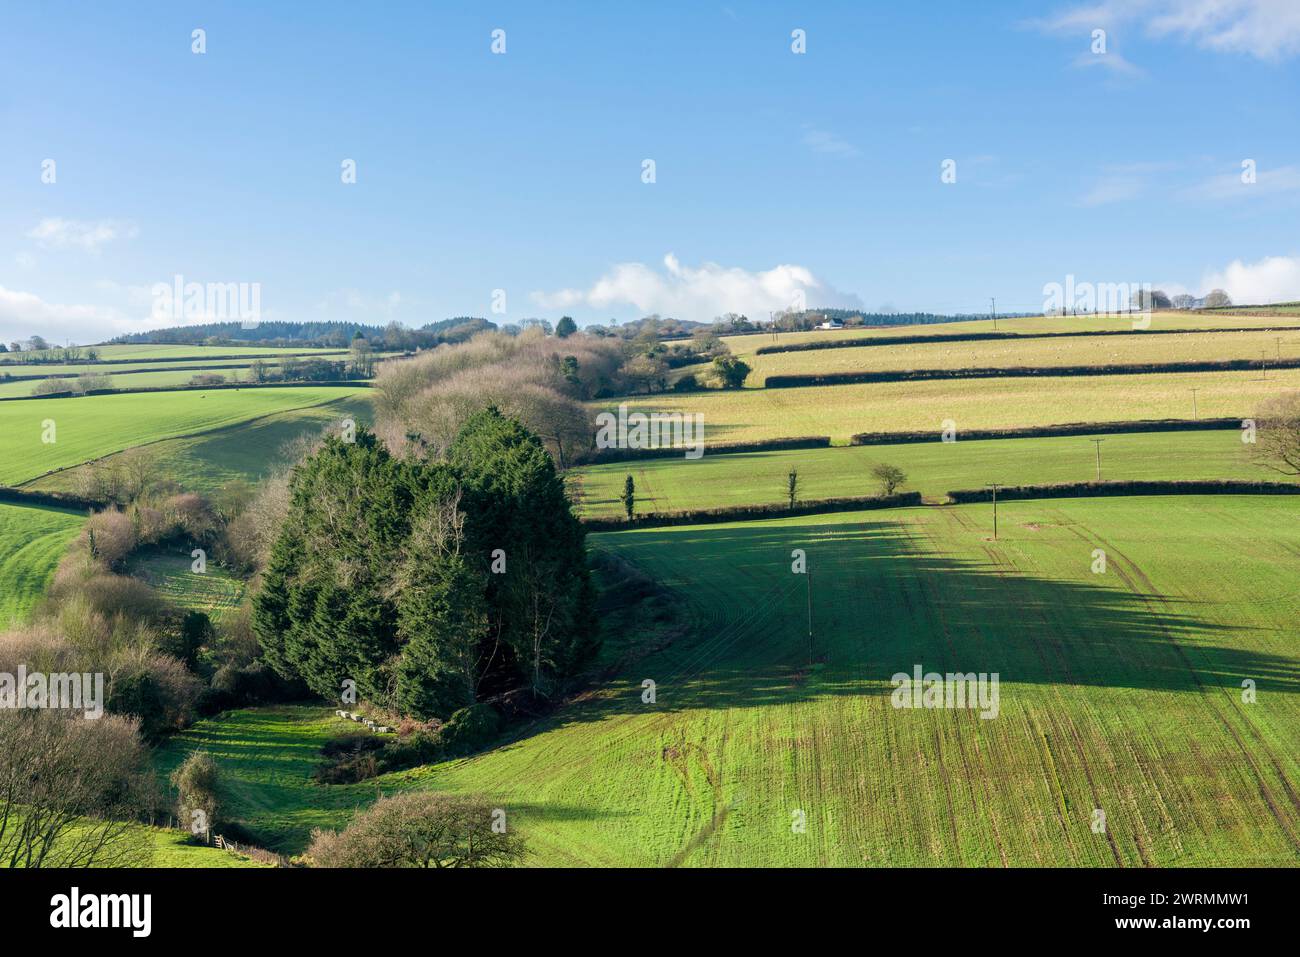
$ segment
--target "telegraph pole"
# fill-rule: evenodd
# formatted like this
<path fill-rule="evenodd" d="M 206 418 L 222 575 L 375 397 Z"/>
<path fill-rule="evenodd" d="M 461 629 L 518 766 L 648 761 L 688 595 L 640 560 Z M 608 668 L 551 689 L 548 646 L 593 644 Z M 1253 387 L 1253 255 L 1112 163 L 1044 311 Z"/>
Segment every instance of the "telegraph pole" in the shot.
<path fill-rule="evenodd" d="M 1275 337 L 1276 346 L 1277 352 L 1277 359 L 1280 360 L 1281 356 L 1280 349 L 1281 337 Z"/>
<path fill-rule="evenodd" d="M 1100 452 L 1100 445 L 1105 439 L 1089 439 L 1096 445 L 1096 458 L 1097 482 L 1101 482 L 1102 478 Z"/>
<path fill-rule="evenodd" d="M 1262 379 L 1267 380 L 1266 359 L 1265 351 L 1261 351 L 1261 363 Z"/>
<path fill-rule="evenodd" d="M 1196 395 L 1200 388 L 1192 388 L 1191 390 L 1193 401 L 1193 417 L 1194 419 L 1198 418 L 1198 408 Z"/>
<path fill-rule="evenodd" d="M 996 302 L 995 297 L 991 297 L 991 316 L 993 324 L 993 330 L 997 332 L 997 325 Z"/>
<path fill-rule="evenodd" d="M 814 662 L 813 612 L 811 580 L 812 581 L 811 565 L 807 566 L 806 572 L 807 600 L 808 636 L 809 664 L 811 668 Z"/>
<path fill-rule="evenodd" d="M 985 486 L 992 489 L 993 519 L 993 539 L 996 541 L 998 537 L 997 505 L 997 491 L 1000 486 L 999 483 L 989 483 Z"/>

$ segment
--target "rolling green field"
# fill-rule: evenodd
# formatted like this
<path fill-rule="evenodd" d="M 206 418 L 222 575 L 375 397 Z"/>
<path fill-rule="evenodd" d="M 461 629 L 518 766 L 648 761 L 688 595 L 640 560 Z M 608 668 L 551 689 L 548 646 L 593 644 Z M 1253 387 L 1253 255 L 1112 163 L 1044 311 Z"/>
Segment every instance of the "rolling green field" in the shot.
<path fill-rule="evenodd" d="M 778 375 L 933 369 L 1084 366 L 1238 360 L 1267 363 L 1279 356 L 1290 360 L 1300 355 L 1300 332 L 1252 332 L 1192 333 L 1153 336 L 1140 334 L 1108 337 L 1068 337 L 1062 338 L 917 344 L 866 348 L 856 347 L 758 355 L 745 359 L 754 367 L 745 384 L 752 388 L 763 387 L 768 376 Z"/>
<path fill-rule="evenodd" d="M 629 411 L 703 413 L 706 443 L 746 442 L 796 436 L 828 436 L 842 444 L 854 433 L 933 430 L 938 435 L 944 420 L 951 419 L 959 430 L 1032 426 L 1070 423 L 1192 417 L 1194 387 L 1200 417 L 1248 417 L 1254 415 L 1262 401 L 1284 391 L 1300 389 L 1300 370 L 1271 370 L 1263 380 L 1258 372 L 1172 373 L 1141 375 L 916 381 L 781 389 L 723 391 L 637 396 L 606 400 L 595 406 L 609 411 L 626 402 Z"/>
<path fill-rule="evenodd" d="M 58 563 L 71 540 L 78 534 L 86 518 L 83 514 L 66 510 L 0 503 L 0 629 L 23 618 L 42 596 Z"/>
<path fill-rule="evenodd" d="M 1091 481 L 1096 478 L 1095 447 L 1085 436 L 922 443 L 705 455 L 701 459 L 663 458 L 589 466 L 577 471 L 575 483 L 583 516 L 614 517 L 624 514 L 620 496 L 626 474 L 634 475 L 638 513 L 783 502 L 788 471 L 798 469 L 800 500 L 870 495 L 879 493 L 869 470 L 879 462 L 897 465 L 908 474 L 903 490 L 920 490 L 928 501 L 942 501 L 949 490 L 976 488 L 995 482 L 1005 485 Z M 1103 478 L 1107 480 L 1160 480 L 1227 479 L 1285 482 L 1286 477 L 1253 461 L 1237 430 L 1201 432 L 1125 433 L 1103 436 Z"/>
<path fill-rule="evenodd" d="M 347 398 L 273 414 L 187 437 L 160 441 L 151 446 L 158 453 L 160 471 L 184 489 L 211 494 L 236 479 L 256 483 L 286 462 L 285 447 L 296 439 L 317 434 L 326 427 L 350 416 L 360 426 L 371 423 L 373 415 L 367 396 L 362 392 Z M 71 468 L 30 482 L 28 486 L 36 490 L 76 492 L 80 468 Z"/>
<path fill-rule="evenodd" d="M 265 416 L 354 397 L 365 390 L 353 387 L 304 386 L 287 388 L 207 391 L 193 390 L 153 394 L 145 393 L 0 403 L 0 482 L 13 485 L 29 482 L 51 471 L 67 468 L 139 445 L 213 430 Z M 54 424 L 53 442 L 47 442 L 49 422 Z"/>
<path fill-rule="evenodd" d="M 1300 542 L 1294 502 L 1218 496 L 1003 503 L 1000 540 L 991 541 L 989 506 L 931 507 L 713 526 L 631 531 L 593 536 L 593 544 L 634 563 L 674 589 L 689 630 L 664 650 L 646 653 L 602 688 L 488 753 L 340 789 L 310 783 L 315 748 L 338 722 L 323 707 L 239 712 L 201 723 L 174 741 L 160 758 L 163 771 L 198 745 L 213 751 L 229 784 L 231 808 L 282 851 L 303 847 L 311 827 L 338 823 L 373 790 L 424 787 L 488 793 L 501 802 L 529 843 L 532 863 L 567 865 L 1295 865 L 1300 854 L 1300 659 L 1293 625 L 1300 606 L 1292 567 Z M 999 714 L 989 721 L 968 710 L 904 710 L 891 707 L 890 676 L 919 664 L 926 670 L 999 673 Z M 805 548 L 813 572 L 813 665 L 809 664 L 806 578 L 790 573 L 791 549 Z M 645 633 L 627 629 L 620 652 L 633 653 Z M 657 703 L 641 703 L 645 678 L 657 683 Z M 1242 702 L 1241 681 L 1257 682 L 1258 701 Z M 1105 574 L 1090 572 L 1098 547 L 1109 556 Z M 1104 835 L 1089 828 L 1097 807 L 1108 816 Z"/>

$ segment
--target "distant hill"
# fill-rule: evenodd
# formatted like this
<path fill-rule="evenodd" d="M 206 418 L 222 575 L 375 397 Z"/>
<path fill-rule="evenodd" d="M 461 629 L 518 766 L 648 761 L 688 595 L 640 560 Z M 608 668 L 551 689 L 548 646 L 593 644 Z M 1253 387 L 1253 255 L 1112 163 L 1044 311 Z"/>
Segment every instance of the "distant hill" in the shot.
<path fill-rule="evenodd" d="M 265 321 L 249 328 L 237 321 L 209 323 L 174 327 L 124 335 L 111 340 L 111 344 L 240 344 L 264 346 L 281 346 L 296 345 L 346 348 L 358 334 L 368 340 L 374 348 L 399 350 L 430 347 L 445 342 L 459 342 L 480 331 L 497 328 L 496 324 L 480 317 L 452 317 L 412 329 L 392 323 L 384 327 L 362 323 L 329 321 L 311 322 Z"/>

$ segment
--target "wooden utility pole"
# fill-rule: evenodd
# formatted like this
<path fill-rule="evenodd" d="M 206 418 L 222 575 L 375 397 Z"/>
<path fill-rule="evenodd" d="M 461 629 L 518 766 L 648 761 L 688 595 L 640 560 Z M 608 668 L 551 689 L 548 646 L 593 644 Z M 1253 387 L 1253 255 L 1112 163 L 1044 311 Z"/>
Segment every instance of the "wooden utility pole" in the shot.
<path fill-rule="evenodd" d="M 995 297 L 991 297 L 991 315 L 993 326 L 993 330 L 997 332 L 997 324 L 996 301 Z"/>
<path fill-rule="evenodd" d="M 1100 452 L 1100 445 L 1105 439 L 1089 439 L 1096 445 L 1096 458 L 1097 482 L 1101 482 L 1102 478 Z"/>
<path fill-rule="evenodd" d="M 999 483 L 989 483 L 985 486 L 992 489 L 993 519 L 993 539 L 996 541 L 998 537 L 997 499 L 997 491 L 1000 486 Z"/>
<path fill-rule="evenodd" d="M 808 635 L 809 665 L 812 666 L 814 662 L 813 610 L 811 581 L 812 581 L 811 565 L 806 568 Z"/>
<path fill-rule="evenodd" d="M 1192 388 L 1191 390 L 1193 401 L 1193 418 L 1198 419 L 1198 412 L 1197 399 L 1196 395 L 1200 388 Z"/>

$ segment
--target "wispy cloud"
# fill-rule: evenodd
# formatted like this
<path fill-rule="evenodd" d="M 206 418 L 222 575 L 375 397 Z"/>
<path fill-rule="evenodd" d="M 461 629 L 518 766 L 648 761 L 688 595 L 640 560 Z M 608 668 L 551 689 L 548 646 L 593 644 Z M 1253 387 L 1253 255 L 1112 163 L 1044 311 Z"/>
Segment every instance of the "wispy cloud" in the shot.
<path fill-rule="evenodd" d="M 1213 51 L 1244 54 L 1268 61 L 1275 61 L 1300 53 L 1300 4 L 1292 0 L 1104 0 L 1064 8 L 1054 15 L 1030 21 L 1025 25 L 1051 33 L 1084 33 L 1096 29 L 1111 30 L 1132 24 L 1154 39 L 1175 38 Z M 1116 54 L 1109 53 L 1096 57 L 1100 61 Z"/>
<path fill-rule="evenodd" d="M 843 306 L 858 309 L 862 304 L 856 295 L 841 293 L 817 278 L 809 268 L 786 263 L 758 272 L 706 262 L 697 267 L 684 266 L 671 252 L 664 257 L 662 272 L 641 263 L 625 263 L 616 265 L 589 287 L 531 293 L 531 299 L 540 307 L 559 310 L 583 305 L 598 309 L 629 305 L 636 307 L 642 314 L 657 313 L 683 319 L 706 321 L 731 311 L 765 319 L 768 313 L 795 307 L 802 301 L 810 308 Z"/>
<path fill-rule="evenodd" d="M 816 152 L 824 154 L 852 157 L 860 155 L 859 149 L 831 132 L 814 128 L 808 128 L 802 138 L 804 145 Z"/>
<path fill-rule="evenodd" d="M 1102 168 L 1101 174 L 1094 184 L 1078 201 L 1078 205 L 1091 207 L 1132 200 L 1144 194 L 1150 186 L 1153 179 L 1176 168 L 1175 164 L 1157 161 L 1107 165 Z"/>
<path fill-rule="evenodd" d="M 78 248 L 94 252 L 107 243 L 120 239 L 133 238 L 138 234 L 138 229 L 132 224 L 108 220 L 82 221 L 53 217 L 43 219 L 27 233 L 27 237 L 34 240 L 43 247 L 51 249 Z"/>
<path fill-rule="evenodd" d="M 1257 169 L 1254 183 L 1243 182 L 1241 171 L 1221 174 L 1209 178 L 1185 190 L 1184 198 L 1215 201 L 1249 201 L 1267 198 L 1276 198 L 1286 194 L 1300 195 L 1300 166 L 1291 165 L 1282 167 Z"/>

